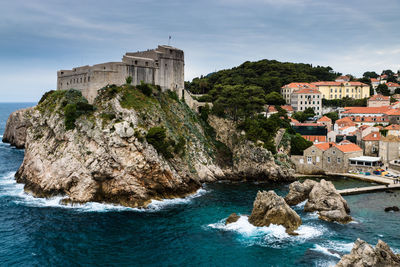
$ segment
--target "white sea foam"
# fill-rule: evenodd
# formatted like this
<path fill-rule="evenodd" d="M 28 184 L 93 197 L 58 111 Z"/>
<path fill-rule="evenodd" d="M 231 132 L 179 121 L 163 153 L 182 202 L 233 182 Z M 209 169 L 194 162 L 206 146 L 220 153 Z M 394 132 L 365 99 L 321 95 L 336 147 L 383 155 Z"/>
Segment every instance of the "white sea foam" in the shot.
<path fill-rule="evenodd" d="M 240 240 L 249 245 L 259 244 L 259 245 L 277 248 L 293 243 L 305 242 L 306 240 L 322 235 L 326 228 L 321 227 L 317 227 L 310 225 L 302 225 L 295 231 L 300 235 L 292 236 L 286 233 L 285 227 L 278 225 L 271 224 L 270 226 L 266 227 L 257 227 L 248 222 L 248 216 L 240 216 L 239 221 L 225 225 L 225 219 L 213 224 L 208 225 L 209 228 L 217 229 L 225 231 L 232 231 L 237 233 L 245 239 Z"/>
<path fill-rule="evenodd" d="M 15 197 L 14 203 L 32 207 L 53 207 L 77 210 L 77 211 L 96 212 L 121 211 L 153 212 L 160 210 L 168 206 L 189 203 L 194 198 L 204 195 L 207 191 L 204 189 L 199 189 L 196 193 L 184 198 L 169 199 L 163 200 L 154 200 L 149 204 L 147 208 L 133 208 L 117 205 L 94 202 L 90 202 L 82 204 L 61 204 L 61 202 L 66 196 L 57 196 L 50 198 L 40 198 L 32 196 L 24 191 L 24 185 L 16 183 L 14 176 L 16 172 L 10 172 L 0 178 L 0 196 L 8 196 Z"/>
<path fill-rule="evenodd" d="M 296 208 L 303 209 L 305 205 L 307 202 L 307 200 L 304 201 L 294 206 Z"/>
<path fill-rule="evenodd" d="M 329 249 L 325 247 L 321 246 L 317 244 L 315 244 L 314 248 L 311 249 L 314 250 L 329 256 L 332 256 L 340 259 L 342 257 L 337 253 L 329 251 Z"/>

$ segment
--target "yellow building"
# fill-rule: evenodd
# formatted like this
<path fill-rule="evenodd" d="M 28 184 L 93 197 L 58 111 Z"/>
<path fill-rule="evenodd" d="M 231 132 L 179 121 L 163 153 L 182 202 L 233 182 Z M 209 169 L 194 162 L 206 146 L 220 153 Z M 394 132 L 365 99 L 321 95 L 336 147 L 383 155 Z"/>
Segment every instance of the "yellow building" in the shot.
<path fill-rule="evenodd" d="M 352 81 L 347 82 L 325 81 L 318 82 L 314 82 L 310 84 L 317 87 L 322 94 L 322 98 L 330 100 L 331 99 L 340 99 L 346 97 L 357 99 L 366 98 L 370 96 L 370 89 L 369 85 L 360 82 Z"/>

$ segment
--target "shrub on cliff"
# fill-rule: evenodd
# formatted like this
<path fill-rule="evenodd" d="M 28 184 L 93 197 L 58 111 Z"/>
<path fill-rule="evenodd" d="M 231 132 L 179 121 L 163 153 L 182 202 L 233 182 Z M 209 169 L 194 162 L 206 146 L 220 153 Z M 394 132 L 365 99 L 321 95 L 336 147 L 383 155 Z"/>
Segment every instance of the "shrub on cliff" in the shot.
<path fill-rule="evenodd" d="M 143 94 L 147 96 L 151 96 L 153 91 L 152 89 L 152 85 L 145 83 L 142 81 L 140 85 L 137 85 L 137 87 Z"/>
<path fill-rule="evenodd" d="M 81 92 L 77 90 L 73 89 L 66 91 L 62 100 L 62 106 L 64 110 L 64 118 L 65 126 L 66 130 L 70 130 L 75 128 L 75 123 L 76 119 L 80 117 L 81 115 L 88 114 L 94 111 L 94 106 L 88 103 L 88 101 L 82 96 Z"/>
<path fill-rule="evenodd" d="M 166 139 L 166 129 L 162 127 L 152 127 L 148 132 L 146 136 L 146 138 L 147 142 L 153 146 L 156 150 L 166 158 L 172 158 L 172 155 L 170 151 L 170 145 L 168 141 Z"/>
<path fill-rule="evenodd" d="M 39 100 L 38 104 L 40 104 L 46 100 L 51 94 L 54 94 L 52 93 L 56 91 L 53 90 L 51 90 L 49 91 L 44 93 L 40 100 Z"/>

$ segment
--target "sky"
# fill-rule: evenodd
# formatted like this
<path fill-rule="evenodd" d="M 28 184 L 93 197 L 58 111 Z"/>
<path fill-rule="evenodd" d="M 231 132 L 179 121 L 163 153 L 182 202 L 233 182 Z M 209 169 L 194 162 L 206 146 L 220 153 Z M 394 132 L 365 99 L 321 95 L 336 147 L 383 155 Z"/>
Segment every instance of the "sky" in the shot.
<path fill-rule="evenodd" d="M 331 67 L 338 72 L 360 76 L 366 71 L 380 72 L 385 69 L 400 70 L 400 0 L 377 1 L 365 0 L 209 0 L 201 1 L 177 0 L 39 0 L 0 0 L 0 102 L 37 102 L 45 91 L 56 89 L 57 70 L 112 61 L 120 61 L 125 52 L 151 49 L 160 44 L 167 44 L 170 35 L 172 45 L 185 51 L 185 81 L 218 70 L 234 67 L 246 61 L 255 61 L 263 59 L 273 59 L 286 62 L 298 62 Z"/>

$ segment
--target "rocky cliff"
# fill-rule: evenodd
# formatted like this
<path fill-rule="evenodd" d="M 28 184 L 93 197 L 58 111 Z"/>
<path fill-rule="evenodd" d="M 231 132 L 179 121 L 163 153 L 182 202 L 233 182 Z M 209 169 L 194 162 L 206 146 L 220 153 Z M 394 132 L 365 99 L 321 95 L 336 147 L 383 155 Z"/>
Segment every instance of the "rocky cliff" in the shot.
<path fill-rule="evenodd" d="M 33 108 L 26 108 L 13 112 L 9 117 L 6 124 L 6 129 L 3 135 L 2 142 L 9 143 L 14 146 L 18 148 L 25 148 L 26 133 L 27 129 L 30 125 L 30 112 Z"/>
<path fill-rule="evenodd" d="M 17 181 L 25 184 L 25 190 L 37 196 L 67 195 L 65 202 L 81 202 L 94 201 L 114 203 L 135 207 L 144 207 L 153 199 L 181 197 L 192 193 L 199 189 L 202 182 L 210 182 L 220 179 L 239 179 L 234 176 L 275 180 L 285 180 L 292 179 L 291 167 L 277 166 L 271 153 L 247 141 L 241 141 L 240 145 L 226 146 L 213 138 L 209 125 L 203 121 L 171 92 L 163 93 L 153 90 L 153 94 L 128 86 L 118 87 L 110 86 L 101 90 L 92 107 L 76 90 L 50 92 L 35 108 L 28 111 L 20 111 L 12 116 L 26 120 L 26 135 L 24 160 L 16 175 Z M 13 132 L 13 125 L 18 125 L 19 119 L 7 126 L 7 131 Z M 234 159 L 227 160 L 232 154 Z M 230 154 L 229 147 L 234 149 Z"/>

